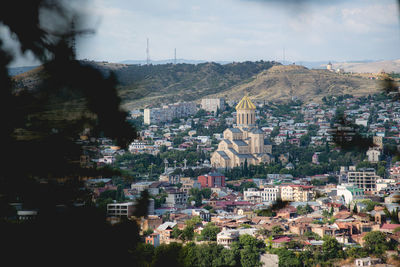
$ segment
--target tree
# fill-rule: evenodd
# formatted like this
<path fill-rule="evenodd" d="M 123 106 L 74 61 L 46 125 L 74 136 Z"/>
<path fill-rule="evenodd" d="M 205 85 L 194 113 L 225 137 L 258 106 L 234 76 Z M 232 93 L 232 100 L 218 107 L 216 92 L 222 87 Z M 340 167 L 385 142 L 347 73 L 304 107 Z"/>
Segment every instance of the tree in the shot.
<path fill-rule="evenodd" d="M 211 197 L 212 192 L 210 188 L 204 188 L 201 190 L 201 194 L 203 198 L 208 199 Z"/>
<path fill-rule="evenodd" d="M 159 149 L 161 154 L 162 153 L 163 153 L 167 151 L 167 146 L 163 145 L 161 145 Z"/>
<path fill-rule="evenodd" d="M 240 246 L 242 249 L 240 252 L 241 260 L 240 258 L 241 266 L 261 266 L 259 261 L 260 251 L 264 246 L 263 242 L 250 235 L 246 234 L 245 235 L 241 235 L 239 238 L 239 242 Z"/>
<path fill-rule="evenodd" d="M 280 226 L 276 225 L 272 227 L 271 230 L 272 234 L 274 235 L 278 235 L 283 233 L 283 230 Z"/>
<path fill-rule="evenodd" d="M 193 226 L 189 225 L 191 226 L 186 226 L 182 232 L 181 236 L 179 237 L 183 240 L 187 240 L 185 241 L 192 240 L 193 240 L 194 234 L 194 230 Z"/>
<path fill-rule="evenodd" d="M 171 237 L 175 239 L 181 238 L 180 237 L 182 234 L 182 230 L 181 230 L 176 226 L 174 227 L 173 228 L 171 232 Z"/>
<path fill-rule="evenodd" d="M 326 259 L 341 258 L 343 257 L 343 251 L 341 246 L 339 242 L 333 237 L 325 237 L 324 240 L 324 242 L 322 246 L 322 251 Z"/>
<path fill-rule="evenodd" d="M 377 171 L 377 175 L 383 177 L 384 177 L 386 173 L 386 170 L 384 166 L 380 166 Z"/>
<path fill-rule="evenodd" d="M 301 206 L 301 205 L 297 207 L 297 213 L 300 215 L 302 215 L 310 213 L 314 211 L 307 203 L 305 206 Z"/>
<path fill-rule="evenodd" d="M 217 226 L 216 226 L 212 223 L 207 223 L 207 224 L 204 228 L 201 233 L 201 237 L 202 236 L 204 240 L 212 241 L 216 241 L 217 239 L 217 234 L 222 230 Z"/>
<path fill-rule="evenodd" d="M 346 249 L 346 257 L 357 258 L 361 258 L 366 257 L 368 256 L 368 252 L 363 248 L 359 247 L 354 247 Z"/>
<path fill-rule="evenodd" d="M 256 236 L 260 236 L 264 237 L 264 238 L 269 236 L 271 233 L 270 231 L 264 228 L 261 228 L 256 231 Z"/>
<path fill-rule="evenodd" d="M 282 267 L 300 267 L 301 265 L 301 261 L 296 257 L 295 253 L 289 250 L 281 248 L 277 252 L 277 254 L 279 258 L 279 266 Z"/>
<path fill-rule="evenodd" d="M 260 255 L 259 252 L 250 246 L 244 246 L 240 253 L 241 258 L 240 262 L 242 267 L 254 267 L 261 266 L 261 263 L 259 259 Z"/>
<path fill-rule="evenodd" d="M 386 240 L 386 234 L 382 232 L 378 231 L 372 231 L 368 233 L 367 233 L 364 238 L 365 244 L 364 242 L 364 247 L 368 252 L 373 254 L 376 255 L 381 255 L 389 248 L 388 243 Z"/>
<path fill-rule="evenodd" d="M 181 253 L 182 249 L 182 245 L 174 242 L 168 245 L 162 244 L 155 249 L 154 255 L 151 266 L 157 267 L 168 266 L 183 266 L 182 260 L 179 256 Z"/>

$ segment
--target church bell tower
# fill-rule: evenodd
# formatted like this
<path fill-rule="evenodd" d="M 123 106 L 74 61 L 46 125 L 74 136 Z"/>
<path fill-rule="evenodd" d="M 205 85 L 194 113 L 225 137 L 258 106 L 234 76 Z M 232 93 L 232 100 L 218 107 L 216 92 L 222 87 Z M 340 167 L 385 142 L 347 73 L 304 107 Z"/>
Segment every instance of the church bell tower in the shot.
<path fill-rule="evenodd" d="M 242 128 L 248 128 L 255 127 L 255 113 L 256 107 L 247 96 L 244 96 L 241 100 L 237 105 L 236 107 L 237 115 L 237 119 L 236 121 L 237 127 Z"/>

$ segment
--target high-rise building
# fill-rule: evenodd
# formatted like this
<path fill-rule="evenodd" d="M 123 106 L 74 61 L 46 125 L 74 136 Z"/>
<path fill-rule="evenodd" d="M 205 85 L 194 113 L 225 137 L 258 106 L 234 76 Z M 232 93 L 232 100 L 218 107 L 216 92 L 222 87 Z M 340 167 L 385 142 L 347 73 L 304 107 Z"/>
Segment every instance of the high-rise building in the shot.
<path fill-rule="evenodd" d="M 193 115 L 197 112 L 197 108 L 195 102 L 178 102 L 180 103 L 169 104 L 159 108 L 144 109 L 144 123 L 148 125 L 153 124 L 157 124 L 165 122 L 169 122 L 176 118 L 181 118 Z"/>
<path fill-rule="evenodd" d="M 225 110 L 225 102 L 224 98 L 203 98 L 201 102 L 201 108 L 207 111 L 217 113 L 217 110 L 221 111 Z"/>

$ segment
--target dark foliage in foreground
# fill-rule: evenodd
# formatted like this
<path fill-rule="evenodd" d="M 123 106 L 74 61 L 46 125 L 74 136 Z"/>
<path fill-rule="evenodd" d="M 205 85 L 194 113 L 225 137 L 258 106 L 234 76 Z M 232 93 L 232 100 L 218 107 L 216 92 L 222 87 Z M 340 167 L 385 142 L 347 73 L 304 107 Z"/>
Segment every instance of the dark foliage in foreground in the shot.
<path fill-rule="evenodd" d="M 49 263 L 53 265 L 63 264 L 78 265 L 88 263 L 92 266 L 99 264 L 116 264 L 134 260 L 134 255 L 128 251 L 135 251 L 139 240 L 139 229 L 136 222 L 127 221 L 115 226 L 109 226 L 98 209 L 90 204 L 90 195 L 83 189 L 79 178 L 99 175 L 95 169 L 81 169 L 79 160 L 82 150 L 75 142 L 84 129 L 89 129 L 92 136 L 105 136 L 113 139 L 118 146 L 125 147 L 136 137 L 135 131 L 126 121 L 127 113 L 120 109 L 120 101 L 116 89 L 116 82 L 113 74 L 106 76 L 94 68 L 76 61 L 74 48 L 76 35 L 91 32 L 86 30 L 84 21 L 85 15 L 81 14 L 67 1 L 38 0 L 26 1 L 2 1 L 0 8 L 0 22 L 20 45 L 21 53 L 30 52 L 43 63 L 44 70 L 40 86 L 34 90 L 17 92 L 13 90 L 13 83 L 8 74 L 7 67 L 15 55 L 4 47 L 4 36 L 0 38 L 0 113 L 2 124 L 0 138 L 3 155 L 2 170 L 0 174 L 0 233 L 6 249 L 2 251 L 2 262 L 12 262 L 17 265 L 27 263 L 36 265 Z M 36 221 L 22 223 L 12 219 L 15 212 L 8 203 L 21 202 L 25 208 L 39 210 L 38 217 Z M 145 215 L 149 196 L 144 194 L 140 200 L 135 215 L 139 217 Z M 62 114 L 57 118 L 48 117 L 48 111 L 56 107 Z M 73 101 L 84 101 L 84 108 L 73 110 Z M 63 184 L 57 183 L 62 178 Z M 76 204 L 83 203 L 83 208 Z"/>

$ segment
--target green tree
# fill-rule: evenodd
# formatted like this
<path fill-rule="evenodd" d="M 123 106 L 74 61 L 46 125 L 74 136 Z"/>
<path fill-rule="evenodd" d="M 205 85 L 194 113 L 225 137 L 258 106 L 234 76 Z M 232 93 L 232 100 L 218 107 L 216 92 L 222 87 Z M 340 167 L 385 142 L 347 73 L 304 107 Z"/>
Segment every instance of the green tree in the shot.
<path fill-rule="evenodd" d="M 277 251 L 277 254 L 279 258 L 279 267 L 298 267 L 302 266 L 301 263 L 300 259 L 298 258 L 294 252 L 283 248 L 282 248 Z"/>
<path fill-rule="evenodd" d="M 204 199 L 209 199 L 211 196 L 212 192 L 210 188 L 204 188 L 201 190 L 201 194 Z"/>
<path fill-rule="evenodd" d="M 181 230 L 176 226 L 174 227 L 173 228 L 171 232 L 171 237 L 175 239 L 181 238 L 180 237 L 182 234 L 182 230 Z"/>
<path fill-rule="evenodd" d="M 241 258 L 240 262 L 242 267 L 254 267 L 261 266 L 261 264 L 260 259 L 259 261 L 260 256 L 259 252 L 250 246 L 244 246 L 240 253 Z"/>
<path fill-rule="evenodd" d="M 155 249 L 154 255 L 151 266 L 156 267 L 172 266 L 176 266 L 178 267 L 183 266 L 183 263 L 181 258 L 179 257 L 181 253 L 182 247 L 182 245 L 174 242 L 167 245 L 166 244 L 162 244 Z"/>
<path fill-rule="evenodd" d="M 343 252 L 342 247 L 338 241 L 333 237 L 325 237 L 324 240 L 324 242 L 322 246 L 322 251 L 326 259 L 341 258 L 343 258 Z"/>
<path fill-rule="evenodd" d="M 385 177 L 386 171 L 385 167 L 384 166 L 380 166 L 377 171 L 377 175 L 383 177 Z"/>
<path fill-rule="evenodd" d="M 367 257 L 369 255 L 367 251 L 363 248 L 359 247 L 352 247 L 348 249 L 346 249 L 346 257 L 355 258 L 360 258 Z"/>
<path fill-rule="evenodd" d="M 186 226 L 182 232 L 182 234 L 180 236 L 181 239 L 186 241 L 191 240 L 193 240 L 194 234 L 194 227 L 190 225 L 191 226 Z"/>
<path fill-rule="evenodd" d="M 271 233 L 274 235 L 278 235 L 283 233 L 283 230 L 280 226 L 276 225 L 271 228 Z"/>
<path fill-rule="evenodd" d="M 382 232 L 378 231 L 372 231 L 368 233 L 367 233 L 364 238 L 365 244 L 364 242 L 364 247 L 368 252 L 373 254 L 376 255 L 381 255 L 389 248 L 388 243 L 386 240 L 386 234 Z"/>
<path fill-rule="evenodd" d="M 307 203 L 305 206 L 300 205 L 300 206 L 297 207 L 297 214 L 302 215 L 304 215 L 310 213 L 314 211 Z"/>
<path fill-rule="evenodd" d="M 214 226 L 216 225 L 212 223 L 207 223 L 207 224 L 204 228 L 201 233 L 201 237 L 202 236 L 204 240 L 212 241 L 216 241 L 217 239 L 217 235 L 221 230 L 218 226 Z"/>

